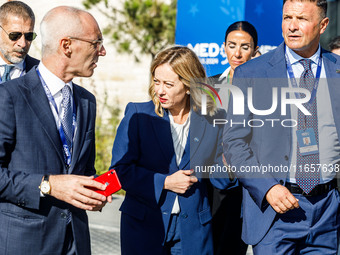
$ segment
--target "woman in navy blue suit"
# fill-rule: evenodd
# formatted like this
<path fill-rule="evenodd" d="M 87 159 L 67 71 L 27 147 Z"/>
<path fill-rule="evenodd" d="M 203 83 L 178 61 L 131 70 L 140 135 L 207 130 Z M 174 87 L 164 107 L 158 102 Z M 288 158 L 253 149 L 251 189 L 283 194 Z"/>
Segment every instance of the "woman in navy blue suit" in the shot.
<path fill-rule="evenodd" d="M 217 111 L 215 106 L 209 99 L 206 107 L 208 115 L 200 116 L 200 98 L 192 98 L 190 105 L 190 92 L 198 95 L 197 91 L 190 91 L 190 82 L 199 79 L 204 81 L 206 77 L 205 71 L 195 53 L 186 47 L 175 46 L 158 53 L 151 66 L 151 83 L 148 91 L 153 100 L 145 103 L 129 103 L 126 108 L 125 115 L 118 129 L 113 148 L 111 168 L 116 170 L 126 194 L 125 199 L 120 209 L 122 213 L 121 220 L 121 250 L 123 255 L 131 255 L 146 254 L 150 255 L 175 254 L 213 254 L 213 248 L 211 226 L 211 214 L 207 196 L 206 186 L 198 174 L 204 172 L 207 166 L 223 166 L 221 140 L 223 127 L 214 126 L 212 121 L 216 118 L 220 119 L 224 117 L 223 112 Z M 218 186 L 222 188 L 230 184 L 229 179 L 212 181 Z"/>

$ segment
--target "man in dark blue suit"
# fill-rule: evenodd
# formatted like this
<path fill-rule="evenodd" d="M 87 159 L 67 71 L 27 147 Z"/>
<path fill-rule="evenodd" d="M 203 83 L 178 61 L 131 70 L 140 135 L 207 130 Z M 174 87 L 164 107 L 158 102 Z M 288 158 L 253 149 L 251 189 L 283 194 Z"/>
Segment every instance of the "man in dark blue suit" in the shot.
<path fill-rule="evenodd" d="M 33 66 L 38 64 L 39 61 L 27 55 L 32 42 L 36 37 L 36 33 L 34 32 L 35 16 L 31 8 L 23 2 L 17 1 L 12 1 L 4 3 L 0 8 L 0 74 L 1 82 L 20 77 L 29 71 Z"/>
<path fill-rule="evenodd" d="M 238 169 L 236 174 L 244 188 L 243 213 L 243 240 L 247 243 L 253 245 L 254 254 L 336 254 L 339 231 L 339 194 L 336 188 L 335 176 L 339 169 L 340 151 L 339 137 L 340 133 L 340 121 L 337 117 L 340 113 L 340 89 L 339 84 L 340 57 L 322 49 L 319 44 L 320 35 L 325 31 L 329 21 L 326 16 L 327 2 L 322 0 L 284 0 L 282 27 L 284 42 L 276 49 L 237 68 L 234 75 L 234 85 L 238 86 L 245 96 L 243 113 L 241 108 L 233 106 L 237 101 L 234 95 L 229 110 L 228 125 L 223 136 L 227 162 Z M 289 104 L 285 105 L 275 104 L 275 97 L 280 99 L 289 97 Z M 241 115 L 235 113 L 241 110 Z"/>
<path fill-rule="evenodd" d="M 99 57 L 106 55 L 101 32 L 95 19 L 87 12 L 75 8 L 62 6 L 53 9 L 46 14 L 41 24 L 42 44 L 42 61 L 24 76 L 4 83 L 0 85 L 0 222 L 2 230 L 0 232 L 0 254 L 91 254 L 87 214 L 84 210 L 100 210 L 104 205 L 107 198 L 87 188 L 105 189 L 104 185 L 93 180 L 95 155 L 95 129 L 96 99 L 91 93 L 71 81 L 75 77 L 88 77 L 92 75 Z"/>

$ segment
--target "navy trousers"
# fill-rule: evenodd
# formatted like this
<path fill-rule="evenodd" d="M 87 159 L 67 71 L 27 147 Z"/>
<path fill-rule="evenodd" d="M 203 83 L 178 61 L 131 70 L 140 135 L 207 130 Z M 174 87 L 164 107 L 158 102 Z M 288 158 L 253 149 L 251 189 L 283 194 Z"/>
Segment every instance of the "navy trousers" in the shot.
<path fill-rule="evenodd" d="M 340 200 L 339 193 L 336 189 L 334 189 L 323 195 L 311 197 L 307 197 L 297 194 L 293 194 L 299 201 L 300 208 L 289 211 L 283 214 L 278 214 L 271 228 L 262 241 L 253 247 L 254 255 L 269 255 L 312 254 L 333 255 L 337 254 L 339 232 L 340 228 L 339 219 L 339 204 Z"/>

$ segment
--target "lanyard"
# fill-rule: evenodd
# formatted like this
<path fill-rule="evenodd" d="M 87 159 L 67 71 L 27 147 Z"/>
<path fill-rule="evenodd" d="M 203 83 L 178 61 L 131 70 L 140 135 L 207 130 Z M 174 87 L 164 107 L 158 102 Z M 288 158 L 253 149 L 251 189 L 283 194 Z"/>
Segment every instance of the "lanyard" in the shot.
<path fill-rule="evenodd" d="M 316 77 L 314 81 L 313 89 L 311 95 L 311 97 L 307 105 L 308 110 L 312 105 L 313 102 L 316 97 L 316 93 L 318 88 L 319 81 L 321 73 L 322 60 L 322 56 L 320 51 L 320 56 L 318 62 Z M 296 80 L 294 76 L 293 70 L 287 54 L 286 52 L 285 55 L 287 66 L 288 73 L 291 81 L 292 87 L 297 88 L 298 88 Z M 304 117 L 303 129 L 306 130 L 306 121 L 307 123 L 306 114 Z M 296 98 L 301 98 L 300 95 L 300 93 L 295 93 Z"/>
<path fill-rule="evenodd" d="M 24 73 L 26 68 L 26 62 L 24 61 L 23 65 L 23 69 L 20 74 L 19 77 L 23 76 Z M 0 77 L 0 83 L 2 83 L 2 77 Z"/>
<path fill-rule="evenodd" d="M 316 93 L 318 88 L 320 76 L 321 75 L 322 57 L 321 53 L 320 51 L 320 55 L 317 68 L 316 76 L 314 82 L 313 91 L 312 89 L 311 97 L 308 103 L 307 102 L 309 108 L 310 107 L 316 97 Z M 285 55 L 288 73 L 291 81 L 292 87 L 297 88 L 298 88 L 296 80 L 294 76 L 293 70 L 287 54 L 286 52 Z M 295 93 L 296 98 L 301 98 L 300 95 L 300 93 Z"/>
<path fill-rule="evenodd" d="M 63 146 L 65 163 L 66 163 L 69 167 L 71 163 L 71 149 L 72 148 L 73 144 L 73 138 L 75 130 L 76 124 L 76 109 L 74 100 L 73 99 L 73 104 L 72 125 L 72 134 L 71 143 L 71 147 L 70 149 L 67 143 L 64 130 L 63 129 L 57 107 L 54 98 L 51 93 L 47 85 L 43 79 L 38 69 L 38 67 L 36 70 L 39 77 L 41 81 L 49 101 L 53 106 L 54 107 L 58 117 L 58 129 L 59 133 Z"/>

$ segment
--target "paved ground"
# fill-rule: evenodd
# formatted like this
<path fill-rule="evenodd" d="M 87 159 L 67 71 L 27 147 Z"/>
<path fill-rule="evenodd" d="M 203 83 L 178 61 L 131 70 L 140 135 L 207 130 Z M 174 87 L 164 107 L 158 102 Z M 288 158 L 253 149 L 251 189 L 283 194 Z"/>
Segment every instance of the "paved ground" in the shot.
<path fill-rule="evenodd" d="M 120 255 L 120 238 L 119 234 L 120 224 L 120 213 L 119 208 L 123 200 L 123 196 L 114 195 L 113 198 L 114 198 L 112 203 L 107 205 L 103 208 L 102 212 L 88 212 L 89 221 L 90 227 L 91 240 L 92 252 L 93 255 Z M 246 255 L 253 255 L 251 249 L 249 249 Z M 147 255 L 147 251 L 145 254 Z"/>
<path fill-rule="evenodd" d="M 123 200 L 123 196 L 114 195 L 113 198 L 114 198 L 112 203 L 107 205 L 103 208 L 102 212 L 88 212 L 90 228 L 92 255 L 120 255 L 120 238 L 119 234 L 120 220 L 120 213 L 119 208 Z"/>

